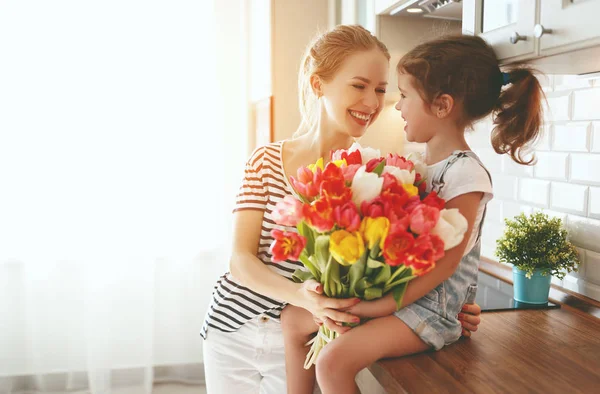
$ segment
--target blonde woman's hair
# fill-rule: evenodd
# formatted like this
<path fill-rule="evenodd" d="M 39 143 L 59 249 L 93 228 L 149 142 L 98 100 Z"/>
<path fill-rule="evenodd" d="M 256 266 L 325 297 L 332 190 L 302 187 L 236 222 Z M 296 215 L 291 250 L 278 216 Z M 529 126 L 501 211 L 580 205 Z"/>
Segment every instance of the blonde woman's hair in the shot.
<path fill-rule="evenodd" d="M 300 66 L 298 82 L 299 102 L 301 117 L 301 124 L 293 137 L 297 137 L 310 131 L 316 126 L 317 118 L 317 106 L 318 98 L 312 88 L 310 80 L 312 75 L 316 75 L 325 82 L 330 81 L 348 56 L 360 51 L 364 51 L 379 48 L 385 56 L 390 61 L 390 55 L 386 46 L 366 29 L 358 25 L 340 25 L 327 32 L 316 37 L 307 48 Z"/>

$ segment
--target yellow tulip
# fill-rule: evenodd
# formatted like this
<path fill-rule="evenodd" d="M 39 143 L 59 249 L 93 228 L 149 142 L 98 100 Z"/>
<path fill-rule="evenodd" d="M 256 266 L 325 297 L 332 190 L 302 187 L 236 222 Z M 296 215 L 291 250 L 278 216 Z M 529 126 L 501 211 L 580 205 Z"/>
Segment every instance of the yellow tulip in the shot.
<path fill-rule="evenodd" d="M 402 186 L 411 198 L 412 197 L 418 195 L 418 188 L 415 186 L 411 184 L 403 184 Z"/>
<path fill-rule="evenodd" d="M 342 265 L 352 265 L 361 258 L 365 251 L 365 247 L 363 239 L 360 232 L 354 232 L 352 233 L 345 230 L 339 230 L 332 233 L 330 237 L 330 252 L 335 259 Z"/>
<path fill-rule="evenodd" d="M 331 162 L 334 164 L 338 167 L 340 167 L 347 164 L 345 159 L 340 159 L 342 160 L 336 160 Z"/>
<path fill-rule="evenodd" d="M 379 249 L 383 251 L 383 246 L 386 238 L 389 231 L 390 224 L 389 220 L 385 217 L 379 217 L 375 218 L 369 217 L 365 217 L 361 224 L 360 231 L 366 242 L 369 249 L 373 249 L 375 245 L 379 244 Z"/>
<path fill-rule="evenodd" d="M 308 165 L 308 167 L 313 173 L 316 172 L 316 169 L 319 168 L 323 171 L 324 169 L 323 159 L 322 157 L 318 159 L 316 163 Z"/>

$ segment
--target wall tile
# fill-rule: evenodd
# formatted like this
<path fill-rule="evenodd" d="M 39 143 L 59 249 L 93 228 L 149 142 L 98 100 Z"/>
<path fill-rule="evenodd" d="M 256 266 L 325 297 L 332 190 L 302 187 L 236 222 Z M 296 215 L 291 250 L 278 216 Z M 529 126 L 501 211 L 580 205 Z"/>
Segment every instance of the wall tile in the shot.
<path fill-rule="evenodd" d="M 592 126 L 593 132 L 591 138 L 592 141 L 591 146 L 591 151 L 596 153 L 600 153 L 600 122 L 593 122 Z"/>
<path fill-rule="evenodd" d="M 585 216 L 587 209 L 587 201 L 588 187 L 583 185 L 579 185 L 564 183 L 552 182 L 551 187 L 551 192 L 550 205 L 553 210 L 562 210 L 577 213 Z"/>
<path fill-rule="evenodd" d="M 600 252 L 600 220 L 585 218 L 574 215 L 568 215 L 567 226 L 571 240 L 576 246 L 596 252 Z"/>
<path fill-rule="evenodd" d="M 585 277 L 587 281 L 590 281 L 600 286 L 600 253 L 595 252 L 587 250 L 585 256 Z"/>
<path fill-rule="evenodd" d="M 495 198 L 506 199 L 511 200 L 517 198 L 517 178 L 513 176 L 501 175 L 493 174 L 492 177 L 494 194 Z"/>
<path fill-rule="evenodd" d="M 533 179 L 519 179 L 519 192 L 518 194 L 519 200 L 547 207 L 549 203 L 549 188 L 550 182 L 541 180 Z"/>
<path fill-rule="evenodd" d="M 567 181 L 568 159 L 568 154 L 562 153 L 539 152 L 536 154 L 537 158 L 537 162 L 533 168 L 535 178 L 550 179 L 563 180 Z"/>
<path fill-rule="evenodd" d="M 570 162 L 570 180 L 573 182 L 595 185 L 600 185 L 600 155 L 588 154 L 572 154 Z"/>
<path fill-rule="evenodd" d="M 554 121 L 563 121 L 570 120 L 571 116 L 571 92 L 562 93 L 557 94 L 553 93 L 548 94 L 547 100 L 548 102 L 548 110 L 546 115 L 549 120 Z"/>
<path fill-rule="evenodd" d="M 596 120 L 600 119 L 600 113 L 598 105 L 600 101 L 600 88 L 592 88 L 594 89 L 578 90 L 573 93 L 573 120 Z M 556 104 L 559 108 L 563 104 Z"/>
<path fill-rule="evenodd" d="M 553 128 L 553 133 L 552 148 L 554 151 L 575 152 L 588 152 L 590 147 L 591 122 L 580 122 L 578 123 L 556 124 Z"/>
<path fill-rule="evenodd" d="M 589 192 L 589 209 L 588 216 L 593 218 L 600 219 L 600 187 L 590 187 Z M 600 239 L 600 234 L 599 237 Z"/>
<path fill-rule="evenodd" d="M 534 171 L 533 166 L 521 165 L 512 160 L 509 155 L 505 155 L 502 157 L 503 161 L 503 173 L 507 175 L 519 176 L 522 177 L 529 177 L 533 176 Z"/>

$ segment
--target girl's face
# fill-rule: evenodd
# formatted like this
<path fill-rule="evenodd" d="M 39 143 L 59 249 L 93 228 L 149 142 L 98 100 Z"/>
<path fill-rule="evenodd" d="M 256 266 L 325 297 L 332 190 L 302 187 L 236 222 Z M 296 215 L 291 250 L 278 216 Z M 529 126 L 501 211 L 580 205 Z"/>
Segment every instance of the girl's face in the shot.
<path fill-rule="evenodd" d="M 413 84 L 414 79 L 411 75 L 398 73 L 398 87 L 400 91 L 400 101 L 396 104 L 395 108 L 399 111 L 406 124 L 405 127 L 406 137 L 409 142 L 427 143 L 434 135 L 438 126 L 438 119 L 432 112 L 430 105 L 422 99 L 419 93 Z"/>
<path fill-rule="evenodd" d="M 377 118 L 383 107 L 389 69 L 389 62 L 383 53 L 378 48 L 367 51 L 357 52 L 349 56 L 343 63 L 332 79 L 321 84 L 322 94 L 321 100 L 325 110 L 326 114 L 322 121 L 326 122 L 329 127 L 347 132 L 351 137 L 358 138 L 363 136 L 368 128 Z"/>

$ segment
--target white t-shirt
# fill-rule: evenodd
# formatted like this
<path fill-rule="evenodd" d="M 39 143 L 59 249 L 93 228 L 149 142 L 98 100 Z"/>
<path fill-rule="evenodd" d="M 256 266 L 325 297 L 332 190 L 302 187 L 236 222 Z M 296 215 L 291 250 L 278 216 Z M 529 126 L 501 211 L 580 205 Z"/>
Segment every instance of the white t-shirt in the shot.
<path fill-rule="evenodd" d="M 471 251 L 476 242 L 479 230 L 480 223 L 482 219 L 486 204 L 493 198 L 493 191 L 491 182 L 487 172 L 477 160 L 471 157 L 467 156 L 459 159 L 448 168 L 443 178 L 444 184 L 439 193 L 439 196 L 447 201 L 464 194 L 472 192 L 480 192 L 484 193 L 479 205 L 476 217 L 470 239 L 464 252 L 464 255 Z M 455 156 L 453 155 L 433 165 L 427 166 L 427 192 L 431 191 L 433 179 L 437 179 L 448 161 Z"/>

